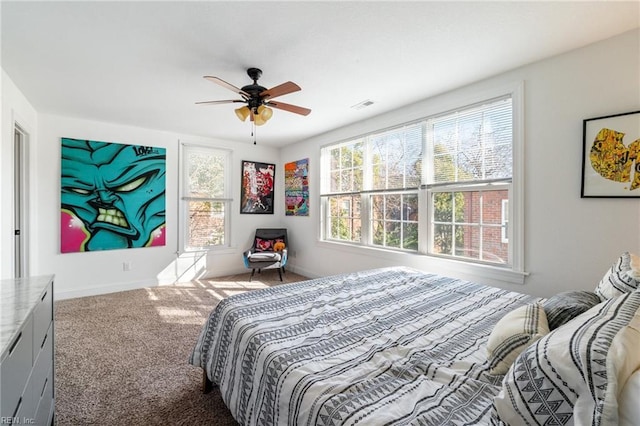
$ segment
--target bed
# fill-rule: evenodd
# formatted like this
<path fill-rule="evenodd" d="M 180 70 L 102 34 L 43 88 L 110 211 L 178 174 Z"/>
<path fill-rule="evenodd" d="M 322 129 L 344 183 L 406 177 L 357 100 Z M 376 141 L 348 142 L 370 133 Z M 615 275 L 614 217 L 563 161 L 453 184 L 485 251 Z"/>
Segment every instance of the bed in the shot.
<path fill-rule="evenodd" d="M 189 360 L 191 364 L 203 368 L 207 379 L 219 387 L 222 398 L 236 420 L 243 425 L 448 425 L 506 424 L 517 417 L 508 417 L 519 410 L 508 387 L 510 374 L 514 392 L 524 397 L 531 386 L 520 373 L 513 375 L 518 360 L 550 335 L 542 299 L 462 280 L 427 273 L 404 267 L 397 267 L 343 274 L 234 295 L 220 302 L 205 323 Z M 516 339 L 503 331 L 520 321 L 524 321 Z M 626 316 L 635 316 L 634 303 L 640 306 L 639 291 Z M 555 419 L 555 411 L 547 408 L 548 418 Z M 570 403 L 560 406 L 561 410 L 573 409 Z M 537 377 L 529 381 L 545 386 Z M 511 405 L 511 413 L 504 405 Z M 509 351 L 518 348 L 515 355 Z"/>

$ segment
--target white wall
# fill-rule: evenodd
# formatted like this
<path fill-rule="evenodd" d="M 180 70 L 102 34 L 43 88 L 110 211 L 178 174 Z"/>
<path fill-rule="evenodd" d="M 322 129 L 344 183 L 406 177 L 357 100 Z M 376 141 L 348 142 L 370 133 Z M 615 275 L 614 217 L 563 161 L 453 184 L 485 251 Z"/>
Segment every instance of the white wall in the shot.
<path fill-rule="evenodd" d="M 297 248 L 298 256 L 291 261 L 299 272 L 312 277 L 375 267 L 399 264 L 464 278 L 456 269 L 456 262 L 435 261 L 427 256 L 393 253 L 377 250 L 347 247 L 318 242 L 319 228 L 319 186 L 320 146 L 446 110 L 457 103 L 484 91 L 524 80 L 525 94 L 525 270 L 530 273 L 523 285 L 511 285 L 491 279 L 478 280 L 509 289 L 547 297 L 561 290 L 582 289 L 592 290 L 606 270 L 623 251 L 640 252 L 640 202 L 636 199 L 580 199 L 583 119 L 640 110 L 640 30 L 634 30 L 617 37 L 556 57 L 526 66 L 462 88 L 350 126 L 345 127 L 287 147 L 281 151 L 282 163 L 310 157 L 310 218 L 287 218 L 285 222 L 292 242 Z"/>
<path fill-rule="evenodd" d="M 241 160 L 250 160 L 276 163 L 278 159 L 278 150 L 251 144 L 240 144 L 127 126 L 44 114 L 40 114 L 37 151 L 38 171 L 40 182 L 38 197 L 40 207 L 37 212 L 40 232 L 37 250 L 39 259 L 36 274 L 56 274 L 56 298 L 65 298 L 184 281 L 199 277 L 214 276 L 245 272 L 241 254 L 251 243 L 255 228 L 262 227 L 278 226 L 278 220 L 284 212 L 283 203 L 276 203 L 274 215 L 247 215 L 233 214 L 231 220 L 232 247 L 226 250 L 186 254 L 177 259 L 178 245 L 178 227 L 179 143 L 184 142 L 232 149 L 232 188 L 234 200 L 231 208 L 232 214 L 239 211 Z M 167 157 L 166 192 L 166 246 L 146 248 L 60 254 L 60 141 L 62 137 L 145 145 L 166 148 Z M 123 265 L 124 261 L 131 262 L 131 271 L 124 271 Z M 278 190 L 274 196 L 282 197 Z"/>
<path fill-rule="evenodd" d="M 592 289 L 616 257 L 624 250 L 640 252 L 640 201 L 633 199 L 580 199 L 582 119 L 640 109 L 640 29 L 572 52 L 518 69 L 350 126 L 277 150 L 250 144 L 234 144 L 153 130 L 37 113 L 3 71 L 2 76 L 0 222 L 0 277 L 11 277 L 13 239 L 11 234 L 12 122 L 17 119 L 30 133 L 30 163 L 32 274 L 56 274 L 56 298 L 71 297 L 174 282 L 202 275 L 213 276 L 244 271 L 240 254 L 250 243 L 255 227 L 284 226 L 289 229 L 290 245 L 297 255 L 290 259 L 291 269 L 312 277 L 382 266 L 401 264 L 454 276 L 461 275 L 453 262 L 434 262 L 428 257 L 366 249 L 341 248 L 318 242 L 319 196 L 319 146 L 441 111 L 486 90 L 521 81 L 525 83 L 525 266 L 530 275 L 523 286 L 496 284 L 506 288 L 543 296 L 570 289 Z M 68 137 L 165 147 L 167 151 L 167 246 L 161 247 L 60 255 L 60 137 Z M 272 162 L 278 165 L 274 215 L 240 215 L 237 200 L 232 205 L 232 248 L 223 252 L 206 253 L 202 260 L 187 256 L 176 261 L 178 212 L 178 140 L 233 149 L 234 198 L 239 199 L 240 161 L 245 160 Z M 310 157 L 311 201 L 309 217 L 284 217 L 282 163 Z M 132 261 L 132 271 L 123 271 L 124 261 Z"/>
<path fill-rule="evenodd" d="M 38 181 L 37 166 L 34 161 L 35 151 L 32 146 L 37 137 L 37 112 L 6 73 L 2 70 L 0 76 L 1 109 L 0 134 L 0 272 L 0 278 L 12 278 L 14 271 L 14 241 L 13 200 L 14 194 L 13 190 L 14 170 L 13 162 L 14 154 L 14 126 L 17 122 L 27 134 L 27 154 L 30 163 L 34 166 L 28 172 L 28 193 L 32 195 L 36 193 Z M 25 236 L 28 244 L 32 246 L 37 242 L 36 236 L 38 232 L 35 217 L 31 215 L 28 225 L 29 233 Z M 36 198 L 32 196 L 28 199 L 30 210 L 36 211 L 38 207 Z M 33 264 L 38 260 L 32 255 L 28 263 Z"/>

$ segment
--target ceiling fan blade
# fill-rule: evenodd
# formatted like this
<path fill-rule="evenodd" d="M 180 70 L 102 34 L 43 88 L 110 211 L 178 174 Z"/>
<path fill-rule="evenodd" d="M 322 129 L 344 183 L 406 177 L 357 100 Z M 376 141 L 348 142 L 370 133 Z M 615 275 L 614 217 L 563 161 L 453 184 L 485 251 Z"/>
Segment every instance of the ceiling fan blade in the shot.
<path fill-rule="evenodd" d="M 203 77 L 209 81 L 210 81 L 220 85 L 236 93 L 237 93 L 246 98 L 250 98 L 250 95 L 241 89 L 217 77 L 211 76 L 205 76 Z"/>
<path fill-rule="evenodd" d="M 215 101 L 204 101 L 196 102 L 196 104 L 201 105 L 213 105 L 217 104 L 236 103 L 245 103 L 245 100 L 219 100 Z"/>
<path fill-rule="evenodd" d="M 259 96 L 265 99 L 273 98 L 301 90 L 301 88 L 296 84 L 290 81 L 284 83 L 266 90 L 260 93 Z"/>
<path fill-rule="evenodd" d="M 270 101 L 265 104 L 274 108 L 279 109 L 298 114 L 306 116 L 312 111 L 307 108 L 302 107 L 281 102 Z"/>

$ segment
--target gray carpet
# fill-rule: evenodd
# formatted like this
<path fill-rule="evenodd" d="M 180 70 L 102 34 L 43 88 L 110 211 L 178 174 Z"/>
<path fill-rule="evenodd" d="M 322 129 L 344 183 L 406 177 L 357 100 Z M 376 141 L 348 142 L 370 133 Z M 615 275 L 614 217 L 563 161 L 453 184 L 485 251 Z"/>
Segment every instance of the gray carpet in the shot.
<path fill-rule="evenodd" d="M 232 425 L 236 423 L 222 401 L 217 388 L 207 394 L 201 393 L 202 370 L 189 364 L 188 359 L 202 325 L 215 305 L 223 298 L 238 293 L 280 284 L 276 271 L 265 271 L 249 282 L 248 274 L 60 301 L 55 303 L 56 409 L 56 425 L 65 425 Z M 288 272 L 284 276 L 285 282 L 296 282 L 307 278 Z"/>

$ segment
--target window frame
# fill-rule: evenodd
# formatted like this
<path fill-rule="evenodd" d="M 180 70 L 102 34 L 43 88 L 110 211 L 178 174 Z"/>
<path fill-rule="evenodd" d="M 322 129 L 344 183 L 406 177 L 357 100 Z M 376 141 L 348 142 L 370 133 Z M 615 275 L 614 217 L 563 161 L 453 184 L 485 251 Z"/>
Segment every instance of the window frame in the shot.
<path fill-rule="evenodd" d="M 377 248 L 403 251 L 411 253 L 419 253 L 419 244 L 420 238 L 418 238 L 415 249 L 407 248 L 404 245 L 404 238 L 400 239 L 401 243 L 401 247 L 396 247 L 388 245 L 385 237 L 383 245 L 375 243 L 374 226 L 374 222 L 378 221 L 386 224 L 391 223 L 395 223 L 399 224 L 401 238 L 404 234 L 403 229 L 404 225 L 415 224 L 419 236 L 420 236 L 419 229 L 420 220 L 419 216 L 415 221 L 405 217 L 404 213 L 401 209 L 399 219 L 387 218 L 386 214 L 380 218 L 376 218 L 373 214 L 369 214 L 372 208 L 367 208 L 367 219 L 366 226 L 370 236 L 369 245 Z M 374 204 L 372 200 L 375 197 L 383 197 L 385 200 L 382 205 L 386 205 L 386 198 L 392 196 L 400 197 L 400 205 L 404 206 L 404 196 L 416 196 L 416 205 L 420 206 L 419 188 L 410 188 L 406 189 L 398 189 L 381 191 L 377 190 L 366 193 L 367 201 L 370 207 Z M 420 208 L 418 208 L 418 216 L 420 213 Z"/>
<path fill-rule="evenodd" d="M 512 175 L 510 179 L 508 209 L 509 224 L 507 230 L 510 264 L 504 265 L 471 261 L 456 257 L 443 257 L 428 253 L 431 222 L 423 217 L 431 215 L 430 200 L 427 185 L 423 183 L 418 191 L 419 201 L 418 231 L 420 236 L 417 252 L 370 245 L 369 227 L 364 225 L 370 223 L 368 194 L 379 191 L 361 191 L 362 197 L 361 207 L 362 211 L 362 243 L 339 240 L 329 238 L 326 210 L 329 197 L 336 195 L 328 192 L 325 187 L 321 187 L 320 198 L 320 211 L 319 244 L 356 253 L 366 251 L 372 255 L 383 252 L 385 256 L 397 256 L 398 260 L 407 263 L 406 255 L 425 256 L 429 258 L 430 264 L 443 270 L 449 269 L 458 273 L 485 277 L 495 281 L 517 284 L 524 284 L 524 277 L 528 275 L 524 268 L 524 148 L 524 81 L 474 91 L 471 96 L 461 96 L 458 92 L 441 98 L 442 104 L 448 107 L 433 112 L 434 105 L 427 105 L 427 114 L 422 113 L 422 117 L 405 123 L 387 127 L 387 129 L 397 128 L 440 116 L 484 102 L 498 99 L 502 97 L 511 97 L 512 106 Z M 326 156 L 322 154 L 325 149 L 354 141 L 386 129 L 372 129 L 370 133 L 321 146 L 321 170 L 325 170 Z M 425 174 L 427 167 L 423 167 L 423 182 L 426 182 Z M 322 185 L 326 184 L 322 175 Z"/>
<path fill-rule="evenodd" d="M 453 194 L 463 192 L 477 192 L 481 193 L 500 190 L 504 190 L 508 191 L 508 198 L 513 194 L 512 187 L 511 178 L 495 179 L 496 180 L 463 182 L 446 185 L 435 185 L 426 187 L 428 207 L 427 206 L 429 216 L 427 225 L 430 230 L 427 234 L 428 245 L 426 254 L 430 256 L 447 258 L 497 267 L 510 267 L 510 263 L 502 264 L 481 259 L 469 258 L 468 259 L 463 256 L 435 253 L 431 251 L 434 245 L 433 241 L 435 234 L 433 231 L 434 226 L 438 224 L 436 220 L 432 218 L 434 212 L 433 201 L 433 195 L 439 193 L 449 193 Z M 503 227 L 503 214 L 504 203 L 501 203 L 501 216 L 500 223 L 490 223 L 484 221 L 483 212 L 484 209 L 480 209 L 480 218 L 478 223 L 472 222 L 471 223 L 459 222 L 453 216 L 451 222 L 441 222 L 445 224 L 451 223 L 454 227 L 459 226 L 476 226 L 482 233 L 491 228 L 501 228 L 501 243 L 505 242 L 502 236 L 505 230 Z M 508 249 L 508 258 L 512 257 L 511 247 L 509 244 Z M 480 241 L 482 246 L 485 240 L 481 237 Z"/>
<path fill-rule="evenodd" d="M 501 222 L 502 226 L 501 239 L 503 243 L 509 243 L 509 199 L 505 200 L 502 200 L 501 207 Z"/>
<path fill-rule="evenodd" d="M 179 253 L 190 253 L 208 251 L 216 251 L 227 250 L 231 248 L 231 234 L 232 206 L 233 200 L 232 195 L 232 150 L 224 148 L 182 142 L 180 144 L 179 181 L 180 227 L 181 231 L 179 234 Z M 189 206 L 191 201 L 209 201 L 217 203 L 223 203 L 224 207 L 224 244 L 212 245 L 201 247 L 192 247 L 188 246 L 189 234 Z M 222 197 L 194 197 L 186 195 L 189 193 L 188 182 L 189 177 L 187 176 L 188 168 L 187 162 L 189 152 L 201 152 L 222 157 L 224 162 L 224 193 Z"/>

